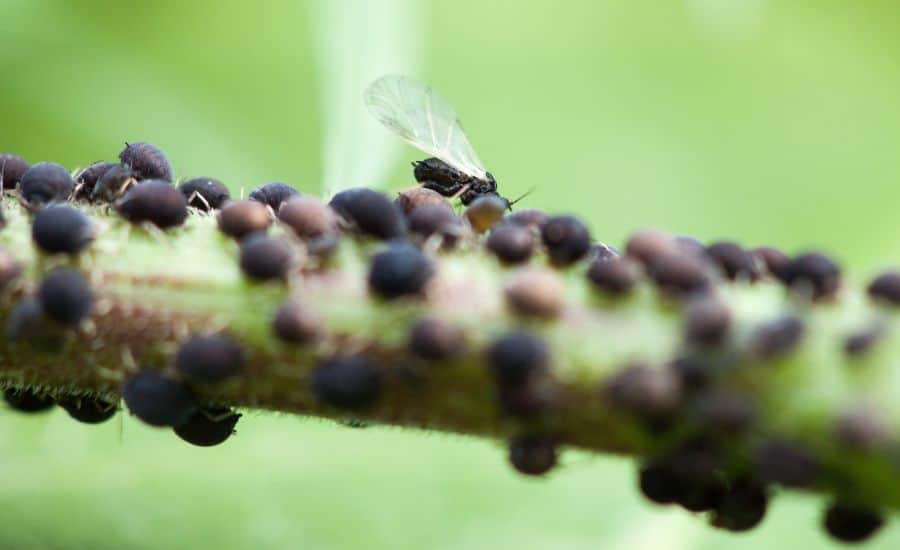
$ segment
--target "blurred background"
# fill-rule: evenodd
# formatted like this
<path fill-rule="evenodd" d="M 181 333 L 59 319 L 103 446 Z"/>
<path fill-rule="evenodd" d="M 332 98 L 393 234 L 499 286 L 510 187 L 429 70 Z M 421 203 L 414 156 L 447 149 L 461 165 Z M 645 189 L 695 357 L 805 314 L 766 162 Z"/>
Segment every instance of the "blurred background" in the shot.
<path fill-rule="evenodd" d="M 508 197 L 536 188 L 522 204 L 584 216 L 598 239 L 618 245 L 635 228 L 653 226 L 710 240 L 728 236 L 750 246 L 770 242 L 791 251 L 824 246 L 860 278 L 900 257 L 900 232 L 894 231 L 900 199 L 900 8 L 892 1 L 696 0 L 479 1 L 351 0 L 239 2 L 227 0 L 128 2 L 96 0 L 0 0 L 0 150 L 16 152 L 32 162 L 51 159 L 72 168 L 115 157 L 125 140 L 149 140 L 167 151 L 179 176 L 221 177 L 235 193 L 277 179 L 314 194 L 352 185 L 381 185 L 393 191 L 412 184 L 409 161 L 422 157 L 369 120 L 359 98 L 365 84 L 383 71 L 415 74 L 452 99 L 476 149 Z M 827 548 L 833 546 L 817 526 L 822 502 L 816 497 L 784 495 L 776 499 L 763 526 L 749 535 L 732 535 L 708 529 L 701 518 L 647 504 L 635 490 L 634 465 L 627 460 L 567 453 L 562 467 L 546 480 L 525 480 L 508 469 L 501 446 L 485 441 L 383 428 L 351 429 L 315 420 L 249 412 L 238 425 L 239 434 L 221 447 L 200 450 L 123 416 L 100 427 L 75 424 L 62 411 L 31 419 L 0 410 L 0 548 L 668 548 Z M 868 548 L 898 548 L 900 528 L 893 524 L 875 538 Z"/>

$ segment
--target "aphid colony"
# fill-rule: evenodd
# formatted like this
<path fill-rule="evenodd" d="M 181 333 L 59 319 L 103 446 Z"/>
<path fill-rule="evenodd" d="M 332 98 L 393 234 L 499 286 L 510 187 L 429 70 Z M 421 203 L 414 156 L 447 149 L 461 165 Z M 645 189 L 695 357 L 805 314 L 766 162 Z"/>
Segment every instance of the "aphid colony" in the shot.
<path fill-rule="evenodd" d="M 1 186 L 30 212 L 33 244 L 46 256 L 75 257 L 89 249 L 101 228 L 78 204 L 107 204 L 129 223 L 156 231 L 180 227 L 190 215 L 215 215 L 219 231 L 239 244 L 236 261 L 248 281 L 279 285 L 299 276 L 298 241 L 307 257 L 328 259 L 344 239 L 383 242 L 369 257 L 366 284 L 372 299 L 384 304 L 428 304 L 428 284 L 438 275 L 440 254 L 487 252 L 501 269 L 518 268 L 502 290 L 508 313 L 519 322 L 476 352 L 487 367 L 498 413 L 520 429 L 509 441 L 509 463 L 523 475 L 543 475 L 554 467 L 567 436 L 549 421 L 563 403 L 552 350 L 529 326 L 561 318 L 565 310 L 565 287 L 556 272 L 583 268 L 585 279 L 599 301 L 612 304 L 626 299 L 647 283 L 679 308 L 686 349 L 703 351 L 674 358 L 663 370 L 640 362 L 629 363 L 605 380 L 595 395 L 614 409 L 635 419 L 650 434 L 666 434 L 685 421 L 700 428 L 645 459 L 639 473 L 639 488 L 649 500 L 709 514 L 711 525 L 734 531 L 748 530 L 761 522 L 774 487 L 812 487 L 820 477 L 819 461 L 813 452 L 791 441 L 768 440 L 744 469 L 730 469 L 725 442 L 752 430 L 758 418 L 756 404 L 738 391 L 716 385 L 719 364 L 738 352 L 768 363 L 792 353 L 807 333 L 803 318 L 788 314 L 755 327 L 746 350 L 728 349 L 734 313 L 717 295 L 716 286 L 777 280 L 809 307 L 834 299 L 841 285 L 839 267 L 818 251 L 790 257 L 773 248 L 746 249 L 729 241 L 706 246 L 692 239 L 648 231 L 633 234 L 621 253 L 593 240 L 585 224 L 573 216 L 551 216 L 537 210 L 509 211 L 509 202 L 497 195 L 495 180 L 482 170 L 463 135 L 445 124 L 449 144 L 464 142 L 471 171 L 451 174 L 431 160 L 416 165 L 417 176 L 428 172 L 429 184 L 403 192 L 395 199 L 365 187 L 341 191 L 326 204 L 283 183 L 266 184 L 252 191 L 246 200 L 233 200 L 220 180 L 199 177 L 175 186 L 167 157 L 148 143 L 129 143 L 117 163 L 98 162 L 73 177 L 52 162 L 29 165 L 16 155 L 0 155 Z M 225 331 L 193 334 L 181 340 L 170 358 L 171 370 L 138 366 L 123 380 L 119 392 L 130 412 L 149 425 L 172 428 L 185 441 L 205 447 L 223 442 L 232 434 L 240 416 L 224 404 L 198 401 L 194 388 L 228 383 L 251 375 L 241 337 Z M 21 292 L 6 319 L 6 338 L 50 351 L 59 347 L 65 332 L 89 322 L 98 299 L 85 274 L 71 262 L 45 272 L 33 290 Z M 322 409 L 363 415 L 384 400 L 390 382 L 379 354 L 336 351 L 321 359 L 308 377 L 306 390 Z M 427 312 L 409 326 L 404 351 L 408 357 L 447 369 L 472 349 L 465 330 Z M 118 403 L 93 395 L 49 395 L 33 388 L 7 388 L 3 396 L 11 408 L 35 414 L 58 404 L 79 421 L 98 424 L 114 415 Z M 289 299 L 278 308 L 268 328 L 273 337 L 290 346 L 312 346 L 330 330 L 321 316 L 301 300 Z M 822 518 L 826 530 L 841 541 L 862 541 L 882 525 L 881 514 L 856 502 L 835 499 Z M 850 445 L 870 446 L 887 437 L 887 431 L 861 409 L 841 419 L 839 434 Z M 900 273 L 888 272 L 876 277 L 867 288 L 871 301 L 900 307 Z M 0 284 L 8 290 L 23 271 L 10 252 L 0 249 Z M 847 340 L 847 354 L 862 354 L 879 340 L 880 330 L 865 330 Z M 467 209 L 459 217 L 444 196 L 459 193 Z M 297 238 L 296 242 L 269 233 L 272 224 L 279 224 Z"/>

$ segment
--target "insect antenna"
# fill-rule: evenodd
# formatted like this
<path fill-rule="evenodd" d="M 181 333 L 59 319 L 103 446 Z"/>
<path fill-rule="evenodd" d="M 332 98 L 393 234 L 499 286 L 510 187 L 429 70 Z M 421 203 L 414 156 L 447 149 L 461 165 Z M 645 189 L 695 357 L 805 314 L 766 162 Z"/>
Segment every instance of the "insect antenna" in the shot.
<path fill-rule="evenodd" d="M 528 196 L 535 191 L 536 187 L 535 185 L 528 190 L 524 193 L 515 199 L 511 201 L 507 200 L 508 204 L 507 208 L 511 211 L 512 210 L 512 206 L 519 202 Z"/>

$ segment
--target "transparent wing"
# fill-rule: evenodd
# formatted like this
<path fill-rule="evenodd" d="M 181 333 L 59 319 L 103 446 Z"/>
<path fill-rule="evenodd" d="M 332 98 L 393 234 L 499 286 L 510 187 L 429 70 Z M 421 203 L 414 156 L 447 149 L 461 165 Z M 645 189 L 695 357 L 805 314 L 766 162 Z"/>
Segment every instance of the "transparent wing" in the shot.
<path fill-rule="evenodd" d="M 371 84 L 364 93 L 365 102 L 370 112 L 384 125 L 413 146 L 438 158 L 464 173 L 484 180 L 487 172 L 467 139 L 452 105 L 443 97 L 428 86 L 403 76 L 389 75 L 380 78 Z"/>

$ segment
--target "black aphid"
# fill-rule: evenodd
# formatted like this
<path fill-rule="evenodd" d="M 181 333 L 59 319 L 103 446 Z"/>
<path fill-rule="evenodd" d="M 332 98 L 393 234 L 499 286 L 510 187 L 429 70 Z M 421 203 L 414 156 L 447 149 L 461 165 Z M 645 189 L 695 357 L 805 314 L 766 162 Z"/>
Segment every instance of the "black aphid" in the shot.
<path fill-rule="evenodd" d="M 540 476 L 551 470 L 557 464 L 557 445 L 554 437 L 543 435 L 530 435 L 513 438 L 509 444 L 509 462 L 520 473 L 532 476 Z"/>
<path fill-rule="evenodd" d="M 295 197 L 282 204 L 277 213 L 278 220 L 288 226 L 300 238 L 306 241 L 310 241 L 325 236 L 335 235 L 337 231 L 337 217 L 333 209 L 314 197 Z"/>
<path fill-rule="evenodd" d="M 710 281 L 704 261 L 693 256 L 674 252 L 667 252 L 654 255 L 649 268 L 649 275 L 663 292 L 676 296 L 682 296 L 699 293 L 709 289 Z"/>
<path fill-rule="evenodd" d="M 437 192 L 423 187 L 415 187 L 399 193 L 394 201 L 401 209 L 405 215 L 409 215 L 414 209 L 420 206 L 431 205 L 450 205 L 449 201 Z"/>
<path fill-rule="evenodd" d="M 716 298 L 701 298 L 690 303 L 685 314 L 684 329 L 686 338 L 690 342 L 704 346 L 715 346 L 721 344 L 727 336 L 731 323 L 731 313 L 726 304 Z"/>
<path fill-rule="evenodd" d="M 535 246 L 534 232 L 525 226 L 513 223 L 503 223 L 492 230 L 485 243 L 486 248 L 491 252 L 503 263 L 509 265 L 528 262 L 532 256 Z"/>
<path fill-rule="evenodd" d="M 497 399 L 500 410 L 505 414 L 520 420 L 531 421 L 537 419 L 546 412 L 550 411 L 558 404 L 560 396 L 557 385 L 550 378 L 538 376 L 519 385 L 500 385 L 497 389 Z"/>
<path fill-rule="evenodd" d="M 10 407 L 20 412 L 29 413 L 38 413 L 46 411 L 52 408 L 55 403 L 53 399 L 48 396 L 36 393 L 30 389 L 22 389 L 6 388 L 3 395 L 4 399 Z"/>
<path fill-rule="evenodd" d="M 840 541 L 847 543 L 859 543 L 869 538 L 884 525 L 884 517 L 875 510 L 865 507 L 846 503 L 836 502 L 830 505 L 823 516 L 823 526 L 829 535 Z"/>
<path fill-rule="evenodd" d="M 786 316 L 779 319 L 763 324 L 756 328 L 753 338 L 753 346 L 761 358 L 773 358 L 786 354 L 793 350 L 803 337 L 805 330 L 804 324 L 799 318 L 792 316 Z"/>
<path fill-rule="evenodd" d="M 605 259 L 595 259 L 590 265 L 587 271 L 587 276 L 594 287 L 601 292 L 613 296 L 621 296 L 629 293 L 639 281 L 640 273 L 639 265 L 630 259 L 617 257 Z"/>
<path fill-rule="evenodd" d="M 452 247 L 462 233 L 462 222 L 449 205 L 423 205 L 415 209 L 408 215 L 407 220 L 409 231 L 423 239 L 427 239 L 435 235 L 440 236 L 443 247 L 448 248 Z"/>
<path fill-rule="evenodd" d="M 81 397 L 67 397 L 58 401 L 59 405 L 74 419 L 80 422 L 90 424 L 99 424 L 109 419 L 114 416 L 117 410 L 117 405 L 99 398 Z"/>
<path fill-rule="evenodd" d="M 149 143 L 144 142 L 126 143 L 126 147 L 119 155 L 120 161 L 137 173 L 139 179 L 173 181 L 173 170 L 165 153 L 157 147 Z"/>
<path fill-rule="evenodd" d="M 32 239 L 41 250 L 48 253 L 54 253 L 77 254 L 90 244 L 94 237 L 94 228 L 90 219 L 78 209 L 61 204 L 47 206 L 38 211 L 33 220 L 32 229 Z"/>
<path fill-rule="evenodd" d="M 643 263 L 645 266 L 650 267 L 659 256 L 672 252 L 675 247 L 672 238 L 668 235 L 656 230 L 642 230 L 631 235 L 626 243 L 625 250 L 626 255 Z"/>
<path fill-rule="evenodd" d="M 611 403 L 628 411 L 651 419 L 663 416 L 672 412 L 680 403 L 682 393 L 679 379 L 671 369 L 665 368 L 655 368 L 642 363 L 634 363 L 627 366 L 608 378 L 603 384 L 602 390 L 604 394 Z"/>
<path fill-rule="evenodd" d="M 521 209 L 511 213 L 504 218 L 504 222 L 508 222 L 527 227 L 539 230 L 551 218 L 548 214 L 540 210 L 534 209 Z"/>
<path fill-rule="evenodd" d="M 116 205 L 118 212 L 126 219 L 134 223 L 149 222 L 160 228 L 164 229 L 180 225 L 185 221 L 188 215 L 186 198 L 169 181 L 159 180 L 146 180 L 128 190 Z"/>
<path fill-rule="evenodd" d="M 259 232 L 265 232 L 271 224 L 271 217 L 265 206 L 258 202 L 246 200 L 228 201 L 221 209 L 217 219 L 219 229 L 225 234 L 237 240 L 241 240 L 248 235 Z"/>
<path fill-rule="evenodd" d="M 838 289 L 840 282 L 840 268 L 827 256 L 818 252 L 811 252 L 796 256 L 783 264 L 779 270 L 778 277 L 789 287 L 810 291 L 813 298 L 824 298 L 832 296 Z"/>
<path fill-rule="evenodd" d="M 186 422 L 196 409 L 193 396 L 187 387 L 181 382 L 173 379 L 157 371 L 149 370 L 143 370 L 126 380 L 122 387 L 122 396 L 131 413 L 146 423 L 155 426 L 178 426 Z"/>
<path fill-rule="evenodd" d="M 736 243 L 728 241 L 719 241 L 707 247 L 706 252 L 708 256 L 722 271 L 728 279 L 733 280 L 741 279 L 754 280 L 758 275 L 755 259 L 751 253 Z"/>
<path fill-rule="evenodd" d="M 322 319 L 300 303 L 292 302 L 287 302 L 278 309 L 272 321 L 272 328 L 277 337 L 286 342 L 302 344 L 314 341 L 324 330 Z"/>
<path fill-rule="evenodd" d="M 294 255 L 289 243 L 283 239 L 271 237 L 261 234 L 255 234 L 247 237 L 241 242 L 239 263 L 244 274 L 253 279 L 262 281 L 285 279 L 291 266 Z"/>
<path fill-rule="evenodd" d="M 874 300 L 886 304 L 894 306 L 900 305 L 900 271 L 888 271 L 879 275 L 872 280 L 867 288 L 868 295 Z"/>
<path fill-rule="evenodd" d="M 819 472 L 819 464 L 809 451 L 799 444 L 784 440 L 772 440 L 762 444 L 756 454 L 756 462 L 758 474 L 763 481 L 771 483 L 777 483 L 786 487 L 797 488 L 809 487 L 815 480 Z"/>
<path fill-rule="evenodd" d="M 872 349 L 885 333 L 885 326 L 881 323 L 866 327 L 851 334 L 844 339 L 844 350 L 847 355 L 853 357 L 863 356 Z"/>
<path fill-rule="evenodd" d="M 175 365 L 179 372 L 189 379 L 204 382 L 219 382 L 238 375 L 242 369 L 245 359 L 245 354 L 243 348 L 229 337 L 217 334 L 196 336 L 183 343 L 177 352 L 175 358 Z"/>
<path fill-rule="evenodd" d="M 563 296 L 565 290 L 563 282 L 555 272 L 546 268 L 531 267 L 520 270 L 504 285 L 503 291 L 506 304 L 512 312 L 523 316 L 544 319 L 554 319 L 560 315 L 564 306 Z"/>
<path fill-rule="evenodd" d="M 137 184 L 139 180 L 138 174 L 128 167 L 124 165 L 114 164 L 98 178 L 91 191 L 90 196 L 90 201 L 114 202 L 123 196 L 126 192 Z M 82 191 L 79 188 L 78 193 Z"/>
<path fill-rule="evenodd" d="M 50 352 L 58 350 L 63 341 L 61 332 L 58 326 L 52 324 L 45 315 L 38 301 L 32 298 L 26 297 L 21 300 L 15 305 L 6 322 L 6 336 L 9 341 L 16 343 L 26 342 L 30 345 L 42 351 Z"/>
<path fill-rule="evenodd" d="M 29 203 L 34 205 L 48 202 L 65 200 L 72 192 L 74 184 L 71 176 L 65 168 L 57 164 L 49 162 L 41 162 L 30 166 L 22 175 L 19 183 L 21 196 Z"/>
<path fill-rule="evenodd" d="M 390 299 L 406 296 L 414 296 L 422 294 L 428 281 L 433 273 L 433 267 L 431 262 L 425 254 L 417 248 L 406 243 L 398 242 L 390 245 L 384 250 L 376 254 L 372 259 L 368 276 L 368 285 L 370 290 L 379 297 Z"/>
<path fill-rule="evenodd" d="M 764 486 L 755 481 L 747 479 L 739 479 L 731 482 L 727 490 L 720 498 L 714 510 L 711 520 L 712 525 L 719 528 L 737 532 L 747 531 L 755 527 L 764 519 L 768 504 L 768 494 Z"/>
<path fill-rule="evenodd" d="M 408 343 L 409 347 L 413 354 L 427 360 L 446 360 L 457 356 L 463 351 L 464 343 L 464 332 L 459 328 L 445 321 L 435 318 L 423 318 L 414 324 L 409 332 Z"/>
<path fill-rule="evenodd" d="M 178 188 L 184 196 L 190 206 L 203 211 L 208 211 L 211 209 L 219 209 L 224 203 L 230 199 L 230 194 L 226 186 L 220 181 L 214 178 L 202 177 L 192 179 L 180 184 Z"/>
<path fill-rule="evenodd" d="M 493 227 L 500 222 L 509 207 L 508 201 L 498 196 L 488 195 L 479 197 L 472 202 L 465 211 L 464 215 L 469 224 L 476 233 L 483 233 Z"/>
<path fill-rule="evenodd" d="M 567 266 L 583 258 L 589 250 L 591 245 L 591 238 L 587 227 L 578 219 L 572 216 L 554 216 L 545 222 L 541 229 L 542 240 L 547 249 L 548 256 L 552 264 L 558 266 Z"/>
<path fill-rule="evenodd" d="M 22 266 L 5 247 L 0 247 L 0 290 L 4 289 L 4 288 L 20 276 L 22 272 Z"/>
<path fill-rule="evenodd" d="M 400 208 L 384 194 L 367 188 L 354 188 L 340 192 L 333 197 L 329 204 L 340 216 L 356 230 L 366 235 L 385 240 L 403 236 L 406 230 L 405 219 Z"/>
<path fill-rule="evenodd" d="M 382 393 L 383 377 L 378 364 L 365 356 L 334 357 L 322 363 L 313 371 L 311 379 L 311 390 L 316 399 L 321 403 L 341 409 L 354 410 L 363 409 L 374 405 Z"/>
<path fill-rule="evenodd" d="M 667 464 L 663 461 L 653 461 L 641 467 L 639 471 L 639 487 L 642 494 L 649 500 L 658 504 L 666 505 L 675 503 L 683 493 L 684 487 L 682 478 Z"/>
<path fill-rule="evenodd" d="M 694 393 L 706 389 L 713 377 L 713 365 L 707 360 L 691 356 L 687 356 L 678 358 L 669 363 L 669 367 L 679 378 L 682 388 L 685 393 Z"/>
<path fill-rule="evenodd" d="M 272 208 L 277 213 L 283 202 L 301 194 L 296 189 L 286 183 L 276 182 L 271 182 L 263 185 L 255 189 L 248 195 L 248 199 L 259 202 Z"/>
<path fill-rule="evenodd" d="M 50 271 L 38 286 L 37 295 L 42 311 L 50 318 L 65 325 L 76 325 L 87 317 L 93 308 L 94 298 L 92 290 L 86 279 L 79 272 L 69 268 L 61 267 Z"/>
<path fill-rule="evenodd" d="M 97 183 L 101 177 L 118 164 L 112 162 L 100 161 L 92 164 L 79 173 L 75 181 L 74 199 L 78 200 L 90 200 L 94 189 Z"/>
<path fill-rule="evenodd" d="M 14 189 L 19 182 L 22 176 L 29 167 L 29 165 L 25 160 L 18 156 L 10 153 L 0 153 L 0 182 L 2 182 L 2 189 L 7 190 Z"/>
<path fill-rule="evenodd" d="M 545 344 L 537 338 L 529 334 L 521 332 L 512 332 L 497 338 L 490 346 L 487 351 L 488 362 L 495 379 L 501 387 L 522 386 L 548 369 L 550 362 L 550 354 Z"/>
<path fill-rule="evenodd" d="M 781 268 L 789 259 L 787 255 L 779 249 L 768 246 L 763 246 L 755 249 L 751 252 L 760 259 L 765 270 L 769 275 L 777 277 Z"/>
<path fill-rule="evenodd" d="M 174 432 L 183 440 L 196 446 L 207 447 L 218 445 L 224 442 L 234 433 L 234 429 L 239 419 L 242 415 L 224 407 L 214 407 L 195 411 L 186 422 L 174 427 Z"/>

